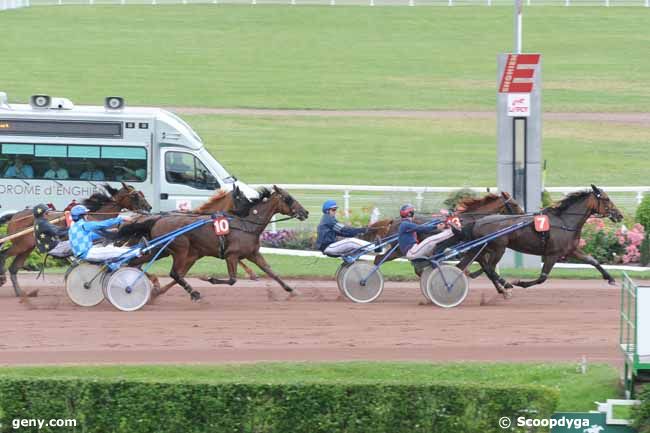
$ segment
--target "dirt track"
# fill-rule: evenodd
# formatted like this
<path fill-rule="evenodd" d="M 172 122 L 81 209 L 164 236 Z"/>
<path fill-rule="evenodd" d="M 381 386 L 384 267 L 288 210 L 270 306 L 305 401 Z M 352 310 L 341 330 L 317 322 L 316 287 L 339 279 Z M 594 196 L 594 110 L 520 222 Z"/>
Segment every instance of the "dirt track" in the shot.
<path fill-rule="evenodd" d="M 286 302 L 283 291 L 268 279 L 257 282 L 241 281 L 234 287 L 210 286 L 196 280 L 191 281 L 204 295 L 203 303 L 193 304 L 182 290 L 176 288 L 155 303 L 136 313 L 120 313 L 105 302 L 89 310 L 74 306 L 64 296 L 60 276 L 51 276 L 44 282 L 36 282 L 33 276 L 23 276 L 24 287 L 41 287 L 40 296 L 27 305 L 18 303 L 9 286 L 0 287 L 0 326 L 4 333 L 0 345 L 0 364 L 81 363 L 121 362 L 138 363 L 176 362 L 181 363 L 276 360 L 413 360 L 578 361 L 584 354 L 592 362 L 619 364 L 621 358 L 617 349 L 619 290 L 601 281 L 578 281 L 554 280 L 538 288 L 517 290 L 512 300 L 495 299 L 487 305 L 480 305 L 482 298 L 493 298 L 495 293 L 486 280 L 473 281 L 470 295 L 462 306 L 449 310 L 419 304 L 421 297 L 416 282 L 402 283 L 388 282 L 381 298 L 373 304 L 365 305 L 334 301 L 338 293 L 334 283 L 327 281 L 292 281 L 303 294 L 298 298 Z M 268 301 L 265 287 L 271 287 L 281 301 Z M 325 299 L 319 301 L 317 290 Z"/>

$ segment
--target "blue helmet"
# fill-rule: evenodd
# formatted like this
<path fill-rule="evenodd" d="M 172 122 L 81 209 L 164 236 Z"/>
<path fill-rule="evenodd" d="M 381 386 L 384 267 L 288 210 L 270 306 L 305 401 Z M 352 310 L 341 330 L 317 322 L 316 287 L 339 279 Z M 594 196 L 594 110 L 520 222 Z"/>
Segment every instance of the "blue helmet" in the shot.
<path fill-rule="evenodd" d="M 325 213 L 326 213 L 331 209 L 336 208 L 338 207 L 335 200 L 326 200 L 323 204 L 322 208 L 322 212 Z"/>
<path fill-rule="evenodd" d="M 76 205 L 71 209 L 70 213 L 73 220 L 74 221 L 78 221 L 82 216 L 87 214 L 89 211 L 89 209 L 82 205 Z"/>

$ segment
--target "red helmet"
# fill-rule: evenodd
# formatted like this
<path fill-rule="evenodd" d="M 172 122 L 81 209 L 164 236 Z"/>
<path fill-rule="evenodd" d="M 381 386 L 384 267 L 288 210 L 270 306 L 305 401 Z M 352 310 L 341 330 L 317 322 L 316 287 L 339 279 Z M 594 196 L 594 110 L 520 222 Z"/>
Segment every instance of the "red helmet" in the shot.
<path fill-rule="evenodd" d="M 404 218 L 413 216 L 415 212 L 415 208 L 414 206 L 410 204 L 405 204 L 407 205 L 403 205 L 400 209 L 400 216 Z"/>

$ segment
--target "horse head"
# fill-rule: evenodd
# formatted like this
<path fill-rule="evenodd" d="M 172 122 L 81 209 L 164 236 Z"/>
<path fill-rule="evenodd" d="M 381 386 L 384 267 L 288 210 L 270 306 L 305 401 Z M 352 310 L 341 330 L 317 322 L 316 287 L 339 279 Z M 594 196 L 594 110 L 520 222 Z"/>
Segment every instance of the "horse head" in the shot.
<path fill-rule="evenodd" d="M 502 210 L 498 213 L 505 213 L 507 212 L 503 212 L 504 208 L 508 213 L 506 214 L 516 215 L 525 213 L 524 209 L 520 206 L 518 202 L 514 200 L 514 199 L 507 191 L 501 191 L 500 195 L 502 202 Z"/>
<path fill-rule="evenodd" d="M 605 192 L 601 189 L 597 187 L 593 184 L 591 184 L 592 192 L 593 196 L 595 199 L 595 203 L 592 207 L 593 212 L 604 217 L 608 217 L 614 222 L 619 222 L 623 220 L 623 215 L 620 211 L 614 204 Z"/>
<path fill-rule="evenodd" d="M 286 191 L 279 187 L 274 184 L 273 189 L 274 193 L 280 198 L 278 205 L 277 211 L 282 214 L 297 218 L 298 220 L 303 221 L 308 218 L 309 212 L 296 200 Z"/>
<path fill-rule="evenodd" d="M 149 212 L 152 208 L 141 191 L 137 190 L 132 186 L 121 181 L 122 189 L 116 190 L 107 185 L 104 187 L 111 195 L 116 203 L 122 208 L 137 211 L 135 210 Z"/>

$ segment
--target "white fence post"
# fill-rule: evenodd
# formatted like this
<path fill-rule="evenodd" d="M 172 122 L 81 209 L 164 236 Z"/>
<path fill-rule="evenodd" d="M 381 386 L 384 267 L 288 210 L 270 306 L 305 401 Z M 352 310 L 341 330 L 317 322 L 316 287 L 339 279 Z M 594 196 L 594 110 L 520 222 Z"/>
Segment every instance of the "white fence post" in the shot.
<path fill-rule="evenodd" d="M 487 6 L 492 6 L 492 1 L 491 0 L 487 0 Z"/>
<path fill-rule="evenodd" d="M 409 6 L 414 6 L 415 4 L 414 0 L 409 0 Z"/>
<path fill-rule="evenodd" d="M 422 191 L 418 191 L 416 195 L 416 206 L 415 204 L 416 209 L 421 209 L 422 207 L 423 199 L 423 195 Z"/>
<path fill-rule="evenodd" d="M 645 0 L 645 7 L 650 7 L 650 0 Z"/>
<path fill-rule="evenodd" d="M 371 6 L 375 6 L 375 4 L 374 0 L 370 0 L 370 1 L 369 5 Z"/>
<path fill-rule="evenodd" d="M 344 212 L 345 218 L 349 218 L 350 214 L 350 190 L 345 189 L 344 194 Z"/>
<path fill-rule="evenodd" d="M 334 6 L 336 5 L 336 1 L 334 0 L 330 0 L 330 6 Z"/>
<path fill-rule="evenodd" d="M 610 6 L 610 0 L 605 0 L 605 6 L 608 7 Z"/>
<path fill-rule="evenodd" d="M 565 0 L 565 6 L 568 6 L 566 7 L 570 6 L 570 0 Z"/>
<path fill-rule="evenodd" d="M 453 0 L 448 0 L 448 6 L 453 6 Z"/>

